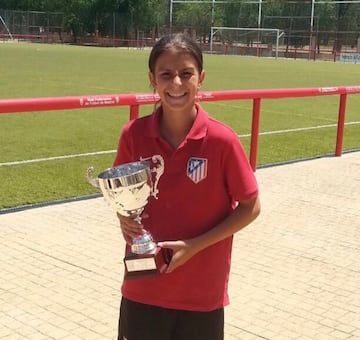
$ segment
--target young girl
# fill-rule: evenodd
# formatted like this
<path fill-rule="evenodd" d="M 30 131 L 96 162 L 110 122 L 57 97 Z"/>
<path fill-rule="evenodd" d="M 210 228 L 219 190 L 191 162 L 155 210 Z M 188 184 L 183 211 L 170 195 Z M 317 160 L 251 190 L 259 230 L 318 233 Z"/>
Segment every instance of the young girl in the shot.
<path fill-rule="evenodd" d="M 160 247 L 171 249 L 173 256 L 166 272 L 157 276 L 123 280 L 118 340 L 223 340 L 224 328 L 224 306 L 229 303 L 227 289 L 230 268 L 232 241 L 233 234 L 251 223 L 260 212 L 257 183 L 237 135 L 228 127 L 210 117 L 196 101 L 196 95 L 205 77 L 202 54 L 198 45 L 186 35 L 177 34 L 164 37 L 155 44 L 149 58 L 149 81 L 160 98 L 157 108 L 152 114 L 127 123 L 122 130 L 114 165 L 136 161 L 160 154 L 164 160 L 164 172 L 158 183 L 159 194 L 157 199 L 150 199 L 145 209 L 147 218 L 143 219 L 144 228 L 150 231 Z M 127 242 L 142 232 L 143 226 L 127 217 L 119 216 L 121 230 Z"/>

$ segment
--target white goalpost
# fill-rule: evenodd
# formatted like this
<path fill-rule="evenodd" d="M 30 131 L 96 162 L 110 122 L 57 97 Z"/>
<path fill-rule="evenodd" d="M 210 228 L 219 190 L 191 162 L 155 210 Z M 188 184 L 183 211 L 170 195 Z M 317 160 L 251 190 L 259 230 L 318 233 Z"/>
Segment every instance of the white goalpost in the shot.
<path fill-rule="evenodd" d="M 271 51 L 274 45 L 275 47 L 275 58 L 278 58 L 279 48 L 279 42 L 284 33 L 278 29 L 258 28 L 250 28 L 228 27 L 218 27 L 212 26 L 210 34 L 210 53 L 212 54 L 216 49 L 216 44 L 222 43 L 226 42 L 238 47 L 245 47 L 251 45 L 257 47 L 265 45 L 271 46 Z"/>
<path fill-rule="evenodd" d="M 11 40 L 14 40 L 12 35 L 2 16 L 0 14 L 0 22 L 2 23 L 6 30 Z"/>

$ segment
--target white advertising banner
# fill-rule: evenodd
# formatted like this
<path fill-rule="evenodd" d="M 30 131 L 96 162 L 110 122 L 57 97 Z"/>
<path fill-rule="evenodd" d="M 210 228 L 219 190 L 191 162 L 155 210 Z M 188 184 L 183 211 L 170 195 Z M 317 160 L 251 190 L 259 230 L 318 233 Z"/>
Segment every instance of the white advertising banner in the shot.
<path fill-rule="evenodd" d="M 338 60 L 342 62 L 360 63 L 360 53 L 340 53 L 339 58 Z"/>

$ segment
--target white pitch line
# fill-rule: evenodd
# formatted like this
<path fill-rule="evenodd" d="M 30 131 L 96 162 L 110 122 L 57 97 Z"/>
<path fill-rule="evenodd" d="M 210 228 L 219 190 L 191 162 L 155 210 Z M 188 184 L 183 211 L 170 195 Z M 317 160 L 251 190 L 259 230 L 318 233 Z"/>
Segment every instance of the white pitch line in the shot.
<path fill-rule="evenodd" d="M 279 130 L 260 132 L 259 135 L 269 135 L 285 133 L 296 132 L 306 131 L 310 130 L 321 129 L 326 128 L 337 127 L 337 124 L 330 124 L 326 125 L 322 125 L 310 127 L 301 128 L 291 129 Z M 356 125 L 360 124 L 360 121 L 354 121 L 356 122 L 350 122 L 344 124 L 346 125 Z M 249 137 L 252 135 L 250 134 L 246 134 L 242 135 L 237 135 L 240 137 Z"/>
<path fill-rule="evenodd" d="M 89 156 L 107 154 L 114 153 L 117 151 L 115 150 L 106 150 L 104 151 L 92 152 L 79 154 L 56 156 L 44 158 L 40 158 L 27 160 L 16 161 L 10 162 L 0 163 L 0 166 L 9 166 L 26 164 L 33 163 L 56 160 L 66 159 L 80 157 L 84 157 Z"/>
<path fill-rule="evenodd" d="M 57 156 L 50 157 L 16 161 L 0 163 L 0 167 L 3 166 L 10 166 L 28 164 L 49 161 L 65 159 L 98 155 L 108 154 L 117 152 L 115 150 L 106 150 L 102 151 L 92 152 L 86 153 L 69 155 Z M 269 135 L 285 133 L 296 132 L 319 129 L 328 128 L 337 126 L 337 124 L 330 124 L 328 125 L 324 125 L 302 128 L 279 130 L 260 132 L 259 135 Z M 356 125 L 360 124 L 360 121 L 350 122 L 344 124 L 346 125 Z M 241 138 L 246 137 L 250 137 L 252 134 L 246 134 L 242 135 L 237 135 Z"/>

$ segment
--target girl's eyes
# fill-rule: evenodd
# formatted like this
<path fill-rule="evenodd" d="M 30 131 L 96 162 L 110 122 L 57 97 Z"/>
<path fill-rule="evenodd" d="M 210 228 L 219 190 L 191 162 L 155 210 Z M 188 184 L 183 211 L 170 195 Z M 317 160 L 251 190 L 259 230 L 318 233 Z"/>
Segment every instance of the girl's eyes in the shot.
<path fill-rule="evenodd" d="M 193 75 L 192 72 L 189 72 L 187 71 L 180 74 L 180 76 L 181 78 L 188 79 Z"/>
<path fill-rule="evenodd" d="M 162 72 L 164 73 L 160 73 L 160 77 L 164 79 L 170 79 L 171 78 L 171 74 L 167 72 Z"/>
<path fill-rule="evenodd" d="M 173 78 L 177 75 L 170 72 L 163 72 L 159 74 L 162 79 L 168 80 Z M 179 77 L 182 79 L 190 79 L 193 75 L 193 73 L 189 71 L 184 71 L 179 74 Z"/>

